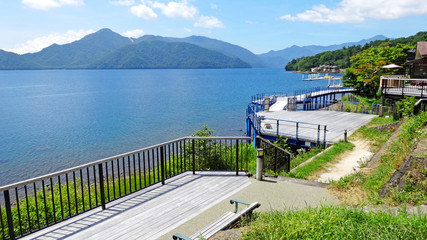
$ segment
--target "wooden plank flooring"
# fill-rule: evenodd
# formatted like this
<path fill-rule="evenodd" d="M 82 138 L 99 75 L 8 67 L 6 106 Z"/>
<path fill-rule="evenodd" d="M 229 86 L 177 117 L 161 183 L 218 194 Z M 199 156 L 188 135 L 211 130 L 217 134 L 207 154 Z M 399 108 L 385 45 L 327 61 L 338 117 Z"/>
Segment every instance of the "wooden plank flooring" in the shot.
<path fill-rule="evenodd" d="M 350 132 L 355 130 L 369 122 L 373 118 L 377 116 L 377 115 L 354 113 L 331 111 L 280 111 L 276 112 L 263 112 L 258 115 L 262 115 L 266 118 L 270 118 L 290 121 L 294 121 L 318 124 L 327 125 L 326 141 L 329 143 L 338 142 L 338 140 L 343 138 L 344 130 Z M 299 139 L 309 141 L 316 141 L 318 132 L 317 125 L 306 124 L 300 123 L 299 126 L 298 133 Z M 280 122 L 279 127 L 279 135 L 289 138 L 295 139 L 296 133 L 296 123 L 288 122 Z M 262 133 L 268 135 L 277 136 L 277 121 L 267 119 L 262 121 Z M 324 137 L 324 133 L 323 129 L 320 129 L 320 141 L 323 141 Z M 270 128 L 267 130 L 266 123 L 270 123 Z"/>
<path fill-rule="evenodd" d="M 107 204 L 107 209 L 103 211 L 99 208 L 50 227 L 25 237 L 23 239 L 147 239 L 155 239 L 172 230 L 192 218 L 249 185 L 250 181 L 242 172 L 237 176 L 232 172 L 196 172 L 195 176 L 190 171 L 166 180 L 166 185 L 157 184 L 113 202 Z M 225 213 L 219 212 L 218 217 Z"/>

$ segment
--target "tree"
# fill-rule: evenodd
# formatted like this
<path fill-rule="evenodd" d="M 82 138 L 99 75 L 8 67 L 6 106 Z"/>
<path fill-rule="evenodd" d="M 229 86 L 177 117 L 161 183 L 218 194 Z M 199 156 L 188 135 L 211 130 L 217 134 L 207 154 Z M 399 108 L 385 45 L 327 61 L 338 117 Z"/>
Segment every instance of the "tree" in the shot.
<path fill-rule="evenodd" d="M 369 48 L 361 52 L 350 58 L 351 63 L 352 63 L 350 68 L 346 69 L 346 73 L 343 77 L 343 81 L 345 85 L 354 87 L 360 95 L 367 97 L 376 97 L 376 93 L 379 87 L 380 76 L 388 74 L 388 75 L 402 73 L 403 69 L 383 69 L 380 67 L 393 63 L 399 65 L 405 64 L 407 52 L 413 46 L 400 44 L 394 47 L 391 47 L 389 42 L 386 42 L 375 48 Z"/>
<path fill-rule="evenodd" d="M 414 112 L 414 105 L 417 101 L 414 96 L 410 97 L 405 96 L 405 98 L 398 102 L 397 103 L 398 112 L 402 113 L 403 116 L 412 116 Z"/>

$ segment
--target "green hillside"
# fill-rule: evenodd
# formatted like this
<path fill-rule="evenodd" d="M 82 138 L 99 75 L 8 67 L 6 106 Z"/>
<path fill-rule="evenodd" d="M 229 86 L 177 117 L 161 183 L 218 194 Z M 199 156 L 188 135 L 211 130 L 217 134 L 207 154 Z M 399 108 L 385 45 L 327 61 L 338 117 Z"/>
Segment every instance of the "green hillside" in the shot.
<path fill-rule="evenodd" d="M 249 64 L 237 58 L 230 58 L 218 52 L 209 50 L 192 44 L 177 42 L 168 42 L 153 40 L 155 41 L 143 41 L 137 44 L 124 47 L 106 57 L 89 67 L 91 68 L 104 69 L 142 69 L 165 68 L 248 68 L 252 67 Z"/>
<path fill-rule="evenodd" d="M 398 44 L 406 44 L 415 46 L 416 42 L 421 41 L 427 41 L 427 32 L 420 32 L 415 35 L 408 37 L 404 37 L 391 40 L 388 39 L 384 40 L 378 40 L 368 43 L 363 46 L 359 45 L 349 47 L 345 47 L 341 49 L 333 51 L 329 51 L 317 54 L 313 56 L 294 59 L 287 64 L 285 68 L 289 71 L 310 71 L 314 67 L 322 65 L 334 65 L 338 66 L 343 69 L 350 67 L 350 57 L 355 55 L 369 48 L 373 47 L 377 47 L 386 42 L 390 42 L 390 46 L 395 46 Z"/>

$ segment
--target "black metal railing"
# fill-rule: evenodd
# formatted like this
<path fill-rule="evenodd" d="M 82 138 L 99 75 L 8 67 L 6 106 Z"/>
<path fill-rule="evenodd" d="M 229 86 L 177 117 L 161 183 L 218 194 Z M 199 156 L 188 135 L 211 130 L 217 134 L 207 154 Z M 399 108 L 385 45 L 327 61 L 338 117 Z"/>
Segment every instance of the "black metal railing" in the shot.
<path fill-rule="evenodd" d="M 427 79 L 413 79 L 400 77 L 386 76 L 381 77 L 381 85 L 382 93 L 387 95 L 406 96 L 410 96 L 423 97 L 427 96 Z"/>
<path fill-rule="evenodd" d="M 257 142 L 262 149 L 264 153 L 263 162 L 263 168 L 264 172 L 272 171 L 275 174 L 282 171 L 289 172 L 290 170 L 290 164 L 292 157 L 292 153 L 273 143 L 263 138 L 258 136 L 258 140 Z"/>
<path fill-rule="evenodd" d="M 105 210 L 107 203 L 154 184 L 165 184 L 165 180 L 186 171 L 211 170 L 222 170 L 235 171 L 237 176 L 240 171 L 248 168 L 249 152 L 250 145 L 246 143 L 251 138 L 245 137 L 186 137 L 93 162 L 47 175 L 0 187 L 0 193 L 3 197 L 0 201 L 0 239 L 13 239 L 24 236 L 92 209 L 100 207 Z"/>

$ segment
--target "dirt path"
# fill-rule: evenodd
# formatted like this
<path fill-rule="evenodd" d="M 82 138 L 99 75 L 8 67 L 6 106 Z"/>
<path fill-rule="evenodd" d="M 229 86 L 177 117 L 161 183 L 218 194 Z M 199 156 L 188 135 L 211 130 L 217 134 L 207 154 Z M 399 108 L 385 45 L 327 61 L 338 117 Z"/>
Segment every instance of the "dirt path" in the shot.
<path fill-rule="evenodd" d="M 371 158 L 373 154 L 370 150 L 370 142 L 362 140 L 355 140 L 350 142 L 356 146 L 350 151 L 348 151 L 341 156 L 338 162 L 333 163 L 322 172 L 317 174 L 318 176 L 317 181 L 322 182 L 328 182 L 331 180 L 337 180 L 346 175 L 359 171 L 361 163 L 365 162 Z"/>

